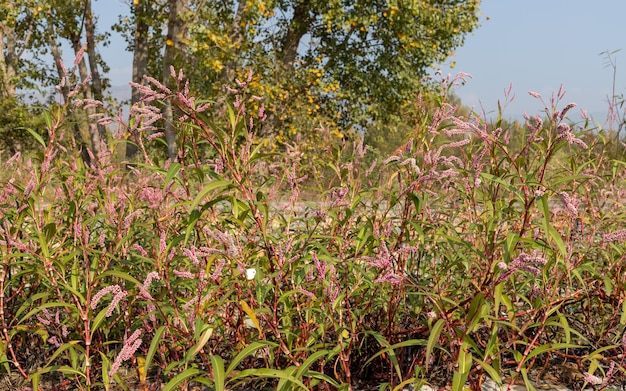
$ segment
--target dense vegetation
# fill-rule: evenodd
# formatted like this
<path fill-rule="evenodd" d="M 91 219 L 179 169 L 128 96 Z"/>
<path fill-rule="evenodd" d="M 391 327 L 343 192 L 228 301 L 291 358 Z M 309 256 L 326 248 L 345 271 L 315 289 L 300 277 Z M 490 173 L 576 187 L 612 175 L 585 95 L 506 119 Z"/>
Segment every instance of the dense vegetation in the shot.
<path fill-rule="evenodd" d="M 150 75 L 171 89 L 170 65 L 183 70 L 194 94 L 210 101 L 221 101 L 236 78 L 245 79 L 249 69 L 255 71 L 248 87 L 251 93 L 266 99 L 268 118 L 256 130 L 278 149 L 297 140 L 309 160 L 324 140 L 316 128 L 327 127 L 338 141 L 359 132 L 369 134 L 370 148 L 387 145 L 379 139 L 390 132 L 400 141 L 412 128 L 399 113 L 410 111 L 418 94 L 426 85 L 423 79 L 432 67 L 448 58 L 478 25 L 479 0 L 390 1 L 386 0 L 230 0 L 222 1 L 182 0 L 132 1 L 113 27 L 102 24 L 91 0 L 6 0 L 0 8 L 0 97 L 15 99 L 23 94 L 48 97 L 51 89 L 66 75 L 61 61 L 64 49 L 80 56 L 75 77 L 84 83 L 77 92 L 85 98 L 110 103 L 109 60 L 101 55 L 101 49 L 115 39 L 112 33 L 122 34 L 133 56 L 131 81 L 142 85 L 144 75 Z M 177 130 L 173 128 L 174 113 L 169 101 L 163 101 L 164 121 L 160 122 L 169 158 L 175 159 L 177 152 Z M 75 139 L 95 151 L 106 136 L 106 127 L 82 125 L 74 129 Z M 132 143 L 120 146 L 131 160 L 138 151 Z M 65 102 L 71 92 L 66 84 L 58 91 Z M 133 87 L 131 105 L 141 98 L 140 88 Z M 89 108 L 88 116 L 102 113 L 102 107 Z M 82 120 L 95 125 L 93 117 Z M 4 140 L 4 129 L 0 128 L 0 140 Z M 15 128 L 30 126 L 16 122 Z M 134 133 L 129 140 L 136 142 Z"/>
<path fill-rule="evenodd" d="M 233 86 L 220 116 L 190 95 L 183 74 L 171 69 L 174 90 L 149 77 L 127 126 L 137 131 L 142 161 L 127 167 L 113 160 L 117 143 L 125 142 L 121 131 L 97 155 L 88 150 L 89 164 L 61 134 L 69 125 L 67 114 L 97 103 L 78 98 L 45 113 L 47 137 L 32 133 L 39 146 L 36 157 L 13 156 L 7 163 L 0 194 L 2 270 L 0 275 L 3 372 L 15 388 L 24 379 L 35 388 L 57 383 L 73 389 L 149 389 L 162 383 L 167 391 L 201 383 L 220 391 L 236 387 L 290 389 L 356 389 L 363 379 L 382 388 L 398 389 L 407 384 L 451 384 L 454 390 L 478 389 L 486 376 L 501 384 L 521 378 L 531 387 L 534 371 L 554 364 L 573 363 L 577 375 L 567 380 L 573 385 L 600 388 L 623 379 L 624 353 L 624 220 L 623 207 L 624 161 L 608 155 L 602 136 L 573 127 L 565 119 L 573 103 L 561 108 L 562 90 L 548 102 L 546 116 L 528 118 L 523 135 L 514 135 L 473 115 L 461 116 L 443 94 L 433 116 L 422 115 L 408 142 L 384 160 L 374 160 L 361 138 L 321 150 L 327 169 L 317 172 L 305 164 L 297 142 L 281 153 L 273 152 L 254 131 L 266 117 L 262 103 L 247 92 L 253 75 Z M 168 98 L 182 115 L 177 120 L 180 159 L 157 165 L 149 151 L 160 137 L 147 130 L 162 115 L 157 103 Z M 443 80 L 448 89 L 464 77 Z"/>
<path fill-rule="evenodd" d="M 448 56 L 477 25 L 478 1 L 387 2 L 383 1 L 134 1 L 115 29 L 124 34 L 134 55 L 133 94 L 128 120 L 113 110 L 107 95 L 106 64 L 95 49 L 108 41 L 108 34 L 98 34 L 90 2 L 9 0 L 1 9 L 0 128 L 4 170 L 0 175 L 0 389 L 169 390 L 205 386 L 214 389 L 399 389 L 426 384 L 478 391 L 487 378 L 504 385 L 522 381 L 532 390 L 544 373 L 559 367 L 559 381 L 573 387 L 601 389 L 624 381 L 626 341 L 624 193 L 626 170 L 618 133 L 569 122 L 567 116 L 575 107 L 561 90 L 544 103 L 546 110 L 520 124 L 497 117 L 493 122 L 465 109 L 451 93 L 468 75 L 425 81 L 427 68 Z M 18 93 L 48 86 L 59 78 L 58 98 L 36 106 Z M 59 57 L 59 40 L 67 40 L 77 56 L 69 72 Z M 55 60 L 52 70 L 21 54 L 49 51 Z"/>

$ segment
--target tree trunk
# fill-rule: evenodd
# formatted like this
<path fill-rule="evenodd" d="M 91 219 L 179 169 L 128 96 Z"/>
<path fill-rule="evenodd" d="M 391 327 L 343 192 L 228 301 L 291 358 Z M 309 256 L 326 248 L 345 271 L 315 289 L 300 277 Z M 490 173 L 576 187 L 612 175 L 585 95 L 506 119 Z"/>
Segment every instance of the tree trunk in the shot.
<path fill-rule="evenodd" d="M 92 87 L 94 99 L 101 101 L 103 100 L 103 85 L 98 66 L 99 60 L 99 56 L 96 50 L 96 27 L 93 18 L 93 14 L 91 4 L 91 0 L 85 0 L 85 25 L 87 45 L 87 53 L 89 61 L 89 65 L 91 74 Z"/>
<path fill-rule="evenodd" d="M 58 44 L 55 39 L 56 35 L 52 25 L 48 23 L 47 30 L 48 34 L 47 36 L 48 42 L 58 75 L 60 80 L 67 79 L 67 74 L 62 65 L 62 55 Z M 87 146 L 85 142 L 85 138 L 81 131 L 81 126 L 79 121 L 75 121 L 73 126 L 74 132 L 73 130 L 74 139 L 80 151 L 83 161 L 88 165 L 90 165 L 90 157 L 86 150 Z M 64 104 L 68 103 L 69 97 L 70 87 L 68 83 L 65 83 L 61 89 Z"/>
<path fill-rule="evenodd" d="M 171 88 L 173 84 L 170 74 L 170 66 L 174 65 L 181 51 L 183 45 L 183 41 L 187 33 L 184 23 L 181 17 L 183 12 L 188 8 L 188 0 L 168 0 L 169 9 L 168 20 L 168 28 L 166 44 L 163 61 L 163 84 Z M 164 110 L 165 123 L 164 128 L 168 157 L 172 161 L 176 159 L 177 155 L 177 150 L 176 133 L 173 124 L 173 110 L 171 102 L 168 101 Z"/>
<path fill-rule="evenodd" d="M 89 137 L 91 142 L 91 149 L 95 156 L 100 152 L 103 136 L 95 123 L 88 119 L 85 124 L 88 128 Z M 89 72 L 88 72 L 85 58 L 83 57 L 77 65 L 81 82 L 85 82 L 89 76 Z M 77 56 L 82 47 L 80 40 L 80 32 L 71 34 L 70 41 L 75 54 Z M 93 91 L 87 83 L 82 89 L 83 97 L 86 99 L 94 99 Z M 95 109 L 91 108 L 86 110 L 88 117 L 96 113 Z"/>
<path fill-rule="evenodd" d="M 295 61 L 297 57 L 297 52 L 301 39 L 307 32 L 311 24 L 315 19 L 312 13 L 311 5 L 309 0 L 304 0 L 295 5 L 293 17 L 290 22 L 287 32 L 283 40 L 282 47 L 282 62 L 286 69 L 293 70 Z"/>
<path fill-rule="evenodd" d="M 135 29 L 134 44 L 132 82 L 139 84 L 143 84 L 143 76 L 147 74 L 148 60 L 148 53 L 149 49 L 148 40 L 149 26 L 147 22 L 148 14 L 148 6 L 146 1 L 140 1 L 136 3 L 134 10 L 135 20 Z M 127 161 L 131 162 L 135 157 L 138 152 L 137 144 L 138 140 L 136 134 L 131 134 L 129 138 L 130 142 L 126 143 L 126 149 L 125 153 Z M 142 96 L 137 88 L 132 87 L 131 100 L 131 106 L 138 102 Z"/>
<path fill-rule="evenodd" d="M 0 21 L 0 97 L 9 98 L 16 98 L 16 78 L 19 55 L 17 51 L 17 39 L 14 27 L 9 25 L 7 21 Z M 15 6 L 13 1 L 9 1 L 6 5 L 7 9 L 10 9 Z"/>
<path fill-rule="evenodd" d="M 99 56 L 96 50 L 96 27 L 94 22 L 91 4 L 91 0 L 85 0 L 84 16 L 87 45 L 87 54 L 89 61 L 89 65 L 91 76 L 91 88 L 94 99 L 102 102 L 104 98 L 102 81 L 98 67 L 99 60 Z M 102 147 L 101 143 L 106 139 L 106 127 L 97 123 L 93 124 L 90 124 L 92 134 L 92 143 L 99 143 L 93 145 L 94 151 L 99 152 Z M 94 109 L 95 112 L 100 110 Z"/>
<path fill-rule="evenodd" d="M 55 39 L 55 35 L 53 27 L 49 23 L 47 27 L 48 36 L 47 34 L 48 42 L 57 72 L 60 81 L 66 78 L 66 74 L 61 65 L 62 63 L 62 56 L 60 48 Z M 69 91 L 69 86 L 66 82 L 61 89 L 61 93 L 63 97 L 63 102 L 67 104 Z"/>
<path fill-rule="evenodd" d="M 238 4 L 237 10 L 232 24 L 230 36 L 232 45 L 233 44 L 239 43 L 239 45 L 234 45 L 235 49 L 233 55 L 224 65 L 220 73 L 220 79 L 224 85 L 228 85 L 234 82 L 237 67 L 241 51 L 241 42 L 243 41 L 243 37 L 241 33 L 241 23 L 247 2 L 246 0 L 240 0 Z"/>

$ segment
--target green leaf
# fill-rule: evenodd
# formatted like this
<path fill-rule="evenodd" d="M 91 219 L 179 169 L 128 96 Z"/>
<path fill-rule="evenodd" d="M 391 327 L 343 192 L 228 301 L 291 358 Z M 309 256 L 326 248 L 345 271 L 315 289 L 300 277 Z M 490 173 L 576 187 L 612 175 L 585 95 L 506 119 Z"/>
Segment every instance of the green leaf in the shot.
<path fill-rule="evenodd" d="M 129 274 L 128 273 L 117 270 L 108 270 L 98 275 L 97 279 L 101 279 L 108 276 L 112 276 L 117 277 L 130 282 L 135 285 L 141 285 L 143 284 Z"/>
<path fill-rule="evenodd" d="M 193 201 L 189 209 L 192 210 L 196 209 L 198 206 L 210 192 L 216 189 L 230 186 L 231 182 L 224 180 L 214 180 L 205 185 L 202 189 L 196 196 Z"/>
<path fill-rule="evenodd" d="M 196 376 L 202 373 L 202 371 L 196 368 L 189 368 L 177 375 L 168 382 L 162 389 L 162 391 L 171 391 L 175 389 L 181 383 L 187 380 L 192 377 Z"/>
<path fill-rule="evenodd" d="M 172 162 L 169 167 L 165 180 L 165 185 L 169 184 L 172 179 L 176 177 L 181 167 L 181 164 L 177 162 Z"/>
<path fill-rule="evenodd" d="M 469 346 L 467 342 L 464 341 L 461 345 L 459 352 L 458 365 L 458 370 L 462 373 L 467 373 L 471 370 L 472 364 L 472 354 L 469 350 Z"/>
<path fill-rule="evenodd" d="M 215 391 L 225 391 L 225 378 L 224 363 L 223 359 L 219 356 L 214 355 L 210 355 L 209 358 L 211 362 L 212 372 L 213 370 L 214 383 L 214 387 Z"/>
<path fill-rule="evenodd" d="M 528 377 L 528 369 L 524 367 L 520 371 L 524 380 L 525 385 L 528 391 L 537 391 L 536 389 Z"/>
<path fill-rule="evenodd" d="M 502 386 L 503 383 L 498 370 L 497 370 L 492 366 L 484 361 L 479 359 L 473 356 L 473 360 L 485 370 L 489 376 L 498 386 Z"/>
<path fill-rule="evenodd" d="M 427 344 L 425 361 L 427 370 L 430 362 L 430 358 L 434 349 L 434 347 L 437 342 L 446 320 L 439 318 L 431 330 Z"/>
<path fill-rule="evenodd" d="M 226 370 L 226 376 L 228 376 L 237 366 L 243 359 L 254 354 L 258 350 L 267 346 L 277 346 L 276 344 L 268 341 L 258 342 L 258 341 L 250 344 L 240 351 L 232 360 Z"/>
<path fill-rule="evenodd" d="M 49 293 L 45 292 L 41 292 L 36 294 L 29 298 L 25 301 L 24 302 L 15 313 L 14 318 L 15 319 L 19 318 L 19 317 L 25 310 L 29 308 L 31 304 L 39 300 L 45 301 L 48 297 Z M 21 323 L 21 321 L 17 323 Z"/>
<path fill-rule="evenodd" d="M 280 370 L 268 368 L 260 368 L 256 369 L 250 369 L 244 370 L 240 372 L 236 375 L 231 378 L 234 380 L 250 377 L 273 378 L 279 379 L 283 379 L 294 384 L 303 389 L 308 391 L 308 387 L 305 386 L 301 381 L 290 375 L 289 376 L 289 371 L 284 370 Z"/>
<path fill-rule="evenodd" d="M 525 361 L 531 360 L 533 358 L 545 352 L 565 349 L 581 348 L 582 346 L 574 344 L 568 343 L 548 343 L 539 346 L 531 351 L 526 358 Z"/>
<path fill-rule="evenodd" d="M 368 359 L 363 365 L 366 366 L 375 359 L 381 355 L 388 353 L 395 369 L 399 379 L 402 380 L 402 372 L 399 365 L 395 352 L 396 349 L 405 347 L 414 346 L 422 346 L 427 344 L 427 341 L 423 339 L 413 339 L 400 342 L 393 345 L 390 345 L 386 339 L 381 335 L 376 332 L 371 331 L 367 333 L 373 335 L 378 342 L 386 348 L 381 350 Z"/>
<path fill-rule="evenodd" d="M 150 368 L 152 361 L 157 350 L 162 336 L 166 329 L 166 326 L 160 326 L 156 331 L 153 337 L 150 345 L 148 351 L 144 364 L 144 373 L 147 374 Z"/>
<path fill-rule="evenodd" d="M 295 378 L 300 379 L 310 366 L 317 362 L 320 358 L 328 356 L 332 356 L 330 351 L 326 350 L 322 350 L 313 353 L 299 366 L 297 370 L 294 374 Z"/>
<path fill-rule="evenodd" d="M 550 219 L 551 213 L 549 207 L 548 200 L 547 196 L 544 195 L 539 197 L 538 205 L 544 217 L 543 222 L 543 228 L 546 235 L 553 240 L 557 246 L 560 253 L 563 257 L 567 257 L 567 251 L 563 240 L 560 235 L 552 225 L 551 226 Z"/>
<path fill-rule="evenodd" d="M 29 128 L 22 128 L 27 131 L 31 134 L 31 135 L 42 147 L 46 148 L 46 144 L 42 137 L 36 132 L 33 129 Z"/>
<path fill-rule="evenodd" d="M 102 381 L 108 391 L 110 384 L 109 372 L 110 370 L 111 364 L 109 359 L 104 352 L 100 352 L 101 362 L 102 362 L 101 367 Z"/>
<path fill-rule="evenodd" d="M 463 391 L 463 389 L 469 375 L 469 372 L 465 372 L 463 373 L 457 370 L 455 370 L 453 376 L 452 386 L 451 391 Z"/>
<path fill-rule="evenodd" d="M 91 336 L 93 337 L 95 332 L 99 329 L 102 323 L 106 318 L 106 314 L 108 309 L 108 305 L 107 307 L 103 308 L 94 319 L 92 323 L 91 330 Z"/>

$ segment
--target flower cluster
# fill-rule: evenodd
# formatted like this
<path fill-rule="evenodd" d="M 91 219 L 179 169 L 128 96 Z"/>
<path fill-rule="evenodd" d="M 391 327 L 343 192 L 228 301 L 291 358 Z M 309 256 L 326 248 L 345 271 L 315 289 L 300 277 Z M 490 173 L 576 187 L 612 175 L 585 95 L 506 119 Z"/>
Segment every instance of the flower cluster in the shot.
<path fill-rule="evenodd" d="M 499 284 L 515 272 L 520 270 L 529 272 L 536 276 L 541 273 L 540 267 L 545 265 L 548 261 L 546 259 L 538 255 L 538 251 L 536 251 L 531 255 L 523 253 L 516 258 L 508 265 L 503 262 L 498 263 L 499 268 L 505 271 L 497 280 L 496 284 Z"/>
<path fill-rule="evenodd" d="M 137 329 L 131 336 L 125 339 L 123 347 L 116 359 L 112 365 L 109 373 L 109 377 L 112 378 L 119 369 L 122 363 L 123 362 L 131 359 L 136 351 L 141 345 L 143 341 L 139 338 L 142 333 L 142 329 Z"/>
<path fill-rule="evenodd" d="M 107 309 L 106 316 L 107 318 L 111 316 L 116 306 L 122 299 L 129 294 L 118 285 L 110 285 L 100 290 L 92 299 L 91 303 L 91 307 L 94 311 L 96 309 L 99 302 L 104 296 L 110 293 L 113 295 L 113 298 Z"/>
<path fill-rule="evenodd" d="M 621 229 L 623 230 L 619 230 L 606 234 L 603 235 L 603 240 L 609 242 L 622 241 L 626 241 L 626 229 Z"/>

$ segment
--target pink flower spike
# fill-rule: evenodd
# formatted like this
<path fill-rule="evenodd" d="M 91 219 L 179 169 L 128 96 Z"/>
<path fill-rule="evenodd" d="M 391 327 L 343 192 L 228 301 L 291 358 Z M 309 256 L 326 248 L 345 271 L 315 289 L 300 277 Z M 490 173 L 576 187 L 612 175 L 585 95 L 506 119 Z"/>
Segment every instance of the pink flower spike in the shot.
<path fill-rule="evenodd" d="M 539 93 L 531 91 L 528 91 L 528 94 L 536 98 L 541 98 L 541 95 Z"/>
<path fill-rule="evenodd" d="M 86 44 L 84 45 L 83 45 L 77 54 L 74 60 L 74 66 L 77 66 L 82 61 L 84 54 L 86 47 L 87 49 L 87 44 Z"/>

